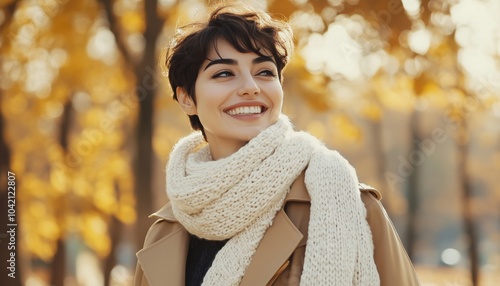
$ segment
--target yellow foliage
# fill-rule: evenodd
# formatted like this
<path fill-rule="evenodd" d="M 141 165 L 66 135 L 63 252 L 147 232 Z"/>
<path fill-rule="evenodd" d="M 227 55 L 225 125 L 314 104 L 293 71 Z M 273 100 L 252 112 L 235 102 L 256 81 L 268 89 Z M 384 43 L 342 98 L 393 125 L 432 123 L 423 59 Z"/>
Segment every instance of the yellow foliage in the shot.
<path fill-rule="evenodd" d="M 156 154 L 161 158 L 167 158 L 173 146 L 178 139 L 185 135 L 185 131 L 165 125 L 163 125 L 155 129 L 155 134 L 153 138 L 153 148 Z M 187 117 L 182 120 L 188 121 Z"/>
<path fill-rule="evenodd" d="M 335 114 L 330 117 L 329 121 L 335 134 L 336 134 L 335 138 L 342 139 L 349 142 L 360 142 L 362 138 L 362 132 L 358 126 L 352 122 L 352 121 L 347 115 L 343 114 Z"/>
<path fill-rule="evenodd" d="M 56 248 L 56 242 L 54 241 L 48 241 L 38 236 L 32 236 L 34 237 L 30 237 L 30 239 L 26 241 L 27 250 L 35 256 L 47 262 L 49 262 L 52 258 L 55 252 Z"/>
<path fill-rule="evenodd" d="M 318 138 L 322 140 L 325 138 L 326 138 L 326 130 L 324 125 L 323 122 L 316 120 L 311 120 L 307 126 L 307 131 Z"/>
<path fill-rule="evenodd" d="M 144 15 L 138 11 L 127 11 L 123 13 L 123 14 L 120 18 L 120 24 L 126 32 L 131 33 L 141 33 L 144 31 L 145 27 Z"/>
<path fill-rule="evenodd" d="M 284 71 L 284 78 L 283 83 L 288 95 L 297 96 L 304 98 L 312 109 L 318 111 L 326 111 L 332 108 L 331 95 L 327 88 L 327 78 L 323 75 L 310 73 L 306 68 L 306 63 L 304 58 L 298 52 L 293 55 L 293 58 L 287 67 Z"/>
<path fill-rule="evenodd" d="M 39 233 L 41 237 L 46 238 L 50 240 L 55 240 L 60 237 L 61 233 L 57 223 L 53 220 L 47 219 L 46 218 L 38 221 L 38 223 Z"/>
<path fill-rule="evenodd" d="M 115 214 L 118 219 L 123 222 L 129 224 L 135 222 L 136 218 L 136 213 L 134 207 L 133 209 L 133 204 L 132 206 L 128 206 L 124 204 L 120 204 L 116 213 Z"/>
<path fill-rule="evenodd" d="M 372 79 L 373 88 L 382 104 L 387 107 L 396 110 L 410 112 L 413 108 L 414 101 L 415 99 L 413 91 L 413 81 L 411 77 L 403 75 L 397 75 L 392 78 L 377 76 Z"/>
<path fill-rule="evenodd" d="M 423 86 L 420 96 L 425 96 L 432 97 L 435 95 L 443 94 L 441 93 L 443 92 L 442 89 L 433 81 L 427 81 Z"/>
<path fill-rule="evenodd" d="M 107 222 L 97 213 L 88 212 L 82 215 L 81 219 L 79 223 L 79 227 L 83 237 L 86 242 L 100 257 L 104 257 L 109 253 L 111 244 L 109 237 L 108 232 Z"/>
<path fill-rule="evenodd" d="M 124 143 L 124 133 L 120 132 L 116 132 L 106 133 L 103 132 L 103 145 L 109 150 L 119 150 Z M 110 168 L 113 167 L 119 167 L 116 165 L 120 164 L 122 168 L 124 163 L 124 162 L 118 160 L 114 160 L 109 163 L 110 164 Z"/>
<path fill-rule="evenodd" d="M 88 182 L 87 178 L 83 175 L 78 175 L 74 177 L 73 189 L 73 193 L 78 196 L 83 197 L 90 197 L 92 193 L 92 189 Z"/>
<path fill-rule="evenodd" d="M 117 202 L 114 195 L 114 187 L 110 177 L 102 178 L 96 183 L 95 190 L 93 197 L 94 205 L 100 210 L 105 213 L 111 214 L 115 212 L 114 211 Z"/>
<path fill-rule="evenodd" d="M 17 94 L 13 94 L 9 96 L 2 99 L 4 101 L 1 107 L 1 111 L 4 116 L 7 117 L 19 116 L 25 112 L 28 106 L 28 102 L 25 95 L 18 93 Z"/>
<path fill-rule="evenodd" d="M 376 104 L 372 102 L 370 102 L 364 104 L 361 110 L 361 114 L 365 117 L 370 119 L 371 120 L 375 121 L 379 121 L 382 115 L 382 112 L 379 106 Z"/>
<path fill-rule="evenodd" d="M 60 168 L 54 167 L 56 168 L 51 168 L 50 175 L 50 184 L 53 186 L 54 190 L 61 194 L 66 193 L 69 186 L 71 182 L 69 180 L 69 176 L 66 170 L 67 169 Z"/>
<path fill-rule="evenodd" d="M 293 2 L 294 1 L 286 0 L 270 0 L 269 3 L 268 7 L 268 11 L 272 13 L 284 15 L 287 19 L 288 18 L 297 10 L 297 8 Z"/>
<path fill-rule="evenodd" d="M 100 119 L 106 116 L 105 111 L 101 108 L 97 106 L 93 106 L 88 110 L 81 117 L 82 119 L 81 124 L 84 126 L 88 126 L 99 127 L 100 123 Z"/>

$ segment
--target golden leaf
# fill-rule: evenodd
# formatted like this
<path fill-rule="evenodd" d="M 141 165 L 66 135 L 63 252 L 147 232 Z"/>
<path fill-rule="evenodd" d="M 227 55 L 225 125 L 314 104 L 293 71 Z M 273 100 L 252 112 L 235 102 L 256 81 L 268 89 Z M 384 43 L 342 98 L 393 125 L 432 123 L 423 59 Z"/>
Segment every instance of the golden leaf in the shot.
<path fill-rule="evenodd" d="M 362 133 L 359 127 L 354 124 L 349 117 L 344 114 L 340 114 L 338 115 L 334 115 L 330 117 L 330 123 L 334 131 L 338 136 L 335 138 L 343 139 L 347 141 L 354 142 L 359 142 L 362 138 Z"/>
<path fill-rule="evenodd" d="M 317 120 L 313 120 L 312 122 L 311 120 L 307 126 L 307 131 L 313 135 L 314 136 L 322 140 L 326 137 L 326 130 L 324 125 L 323 122 Z"/>
<path fill-rule="evenodd" d="M 379 106 L 376 104 L 372 102 L 364 104 L 361 110 L 361 114 L 367 118 L 373 121 L 379 121 L 382 115 L 382 112 Z"/>
<path fill-rule="evenodd" d="M 120 18 L 120 24 L 126 32 L 131 33 L 141 33 L 144 31 L 145 27 L 144 15 L 143 15 L 137 11 L 126 11 Z"/>
<path fill-rule="evenodd" d="M 109 253 L 111 244 L 110 239 L 108 235 L 108 229 L 107 224 L 99 214 L 90 212 L 83 214 L 81 219 L 80 226 L 80 230 L 85 241 L 87 245 L 95 251 L 100 257 L 104 257 Z"/>
<path fill-rule="evenodd" d="M 116 208 L 117 204 L 114 194 L 114 187 L 109 177 L 97 182 L 95 187 L 97 192 L 94 192 L 93 199 L 94 203 L 97 208 L 105 213 L 109 214 L 113 213 L 115 208 Z"/>

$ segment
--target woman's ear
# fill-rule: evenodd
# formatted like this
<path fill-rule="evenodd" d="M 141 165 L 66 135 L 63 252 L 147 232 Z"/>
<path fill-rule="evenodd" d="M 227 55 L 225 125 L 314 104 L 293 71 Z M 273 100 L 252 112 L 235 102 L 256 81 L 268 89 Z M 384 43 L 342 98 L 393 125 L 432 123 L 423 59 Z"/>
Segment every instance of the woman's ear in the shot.
<path fill-rule="evenodd" d="M 176 89 L 177 97 L 180 107 L 187 115 L 196 115 L 197 113 L 196 106 L 193 99 L 189 96 L 185 89 L 181 87 L 177 87 Z"/>

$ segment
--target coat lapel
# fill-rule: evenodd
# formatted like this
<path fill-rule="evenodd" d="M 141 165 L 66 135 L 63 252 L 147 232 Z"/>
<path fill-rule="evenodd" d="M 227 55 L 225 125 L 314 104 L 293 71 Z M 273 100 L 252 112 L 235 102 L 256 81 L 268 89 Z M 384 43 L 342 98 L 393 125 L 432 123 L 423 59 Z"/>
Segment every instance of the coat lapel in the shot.
<path fill-rule="evenodd" d="M 250 264 L 245 272 L 240 284 L 242 286 L 265 285 L 269 282 L 276 272 L 287 260 L 291 255 L 301 240 L 303 236 L 300 232 L 287 217 L 284 211 L 280 210 L 276 216 L 272 225 L 268 228 L 255 253 Z"/>
<path fill-rule="evenodd" d="M 256 251 L 241 281 L 240 286 L 266 285 L 273 277 L 278 270 L 289 258 L 302 240 L 303 235 L 291 221 L 282 208 L 277 214 L 272 224 L 267 230 Z M 309 202 L 310 199 L 304 184 L 304 171 L 294 182 L 289 193 L 285 199 L 285 203 L 291 201 Z"/>

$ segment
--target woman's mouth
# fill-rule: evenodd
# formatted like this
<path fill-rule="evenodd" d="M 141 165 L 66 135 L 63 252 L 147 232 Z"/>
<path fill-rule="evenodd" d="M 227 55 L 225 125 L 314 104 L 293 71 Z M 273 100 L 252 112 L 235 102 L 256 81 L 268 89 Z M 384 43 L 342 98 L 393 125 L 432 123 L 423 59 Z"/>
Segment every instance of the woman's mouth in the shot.
<path fill-rule="evenodd" d="M 225 112 L 230 115 L 244 115 L 259 114 L 263 112 L 265 112 L 266 108 L 263 106 L 240 106 L 242 107 L 238 107 L 225 111 Z"/>

